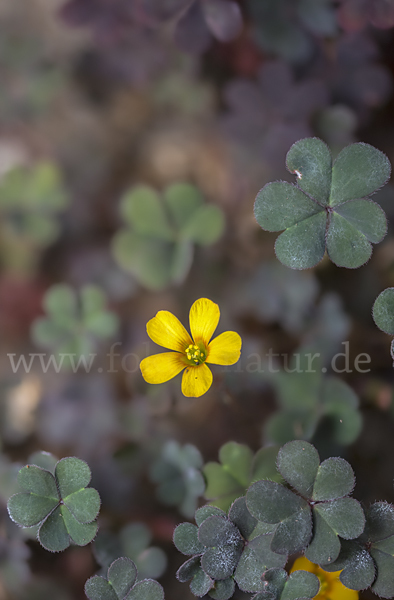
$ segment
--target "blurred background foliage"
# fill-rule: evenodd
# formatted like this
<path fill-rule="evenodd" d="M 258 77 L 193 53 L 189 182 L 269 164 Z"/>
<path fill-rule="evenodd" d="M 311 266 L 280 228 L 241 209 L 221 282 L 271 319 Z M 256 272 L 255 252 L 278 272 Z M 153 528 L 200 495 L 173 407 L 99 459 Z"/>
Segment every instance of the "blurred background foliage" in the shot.
<path fill-rule="evenodd" d="M 278 443 L 297 437 L 312 440 L 322 457 L 341 455 L 352 463 L 357 477 L 357 498 L 366 503 L 382 498 L 394 503 L 393 478 L 394 401 L 390 337 L 376 328 L 370 315 L 374 300 L 383 289 L 394 286 L 394 204 L 391 184 L 373 196 L 389 217 L 389 232 L 366 266 L 358 270 L 341 270 L 325 259 L 311 272 L 289 271 L 274 258 L 274 234 L 263 232 L 253 218 L 253 201 L 260 188 L 273 179 L 293 180 L 285 168 L 285 155 L 293 141 L 306 136 L 320 136 L 336 156 L 343 146 L 359 140 L 375 145 L 394 161 L 394 7 L 385 0 L 19 0 L 2 0 L 0 7 L 0 458 L 0 600 L 83 599 L 83 582 L 122 553 L 136 562 L 142 577 L 157 577 L 171 600 L 191 600 L 190 590 L 174 578 L 182 558 L 172 545 L 173 528 L 207 500 L 224 508 L 256 478 L 272 471 Z M 18 529 L 6 516 L 6 499 L 17 491 L 16 474 L 32 453 L 42 449 L 61 457 L 78 456 L 88 462 L 102 500 L 98 535 L 93 548 L 72 546 L 64 554 L 47 554 L 35 540 L 35 531 Z M 157 351 L 146 335 L 145 324 L 159 310 L 170 310 L 186 324 L 190 304 L 199 297 L 212 298 L 221 308 L 219 331 L 236 330 L 243 338 L 243 354 L 235 367 L 214 369 L 214 385 L 202 399 L 188 399 L 181 396 L 179 378 L 159 386 L 147 386 L 140 375 L 138 360 Z M 318 373 L 290 373 L 297 361 L 295 354 L 320 353 Z M 50 353 L 93 357 L 87 368 L 49 361 Z M 365 352 L 371 359 L 364 374 L 353 368 L 356 357 Z"/>

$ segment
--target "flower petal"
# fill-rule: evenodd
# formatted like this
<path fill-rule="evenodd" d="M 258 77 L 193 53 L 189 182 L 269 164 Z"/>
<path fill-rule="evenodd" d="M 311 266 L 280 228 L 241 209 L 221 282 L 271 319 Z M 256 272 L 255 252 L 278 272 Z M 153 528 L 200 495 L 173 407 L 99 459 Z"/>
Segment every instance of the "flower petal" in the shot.
<path fill-rule="evenodd" d="M 223 365 L 231 365 L 236 363 L 240 356 L 242 340 L 238 333 L 230 331 L 221 334 L 211 341 L 208 347 L 208 355 L 206 361 L 208 363 Z"/>
<path fill-rule="evenodd" d="M 193 366 L 186 368 L 182 378 L 182 393 L 187 397 L 199 397 L 206 393 L 206 392 L 211 386 L 213 378 L 212 373 L 208 367 L 204 364 L 194 367 Z"/>
<path fill-rule="evenodd" d="M 168 311 L 159 311 L 147 324 L 147 333 L 152 340 L 159 345 L 176 351 L 183 352 L 192 342 L 189 334 L 177 318 L 173 314 Z"/>
<path fill-rule="evenodd" d="M 189 318 L 191 331 L 194 341 L 197 342 L 202 340 L 206 347 L 207 346 L 218 324 L 220 316 L 219 306 L 210 300 L 205 298 L 198 299 L 200 300 L 195 301 L 190 310 Z"/>
<path fill-rule="evenodd" d="M 307 558 L 303 556 L 301 557 L 296 559 L 290 571 L 290 573 L 295 572 L 293 571 L 301 570 L 313 573 L 316 573 L 318 566 L 307 559 Z"/>
<path fill-rule="evenodd" d="M 332 598 L 336 600 L 358 600 L 359 594 L 357 591 L 350 589 L 345 586 L 338 579 L 329 583 L 330 587 L 329 593 L 324 594 L 324 599 L 328 598 L 328 597 Z M 323 593 L 322 596 L 323 599 Z"/>
<path fill-rule="evenodd" d="M 185 368 L 185 364 L 182 359 L 182 355 L 175 352 L 165 352 L 148 357 L 142 360 L 140 364 L 140 367 L 143 377 L 148 383 L 155 384 L 163 383 L 173 378 Z"/>

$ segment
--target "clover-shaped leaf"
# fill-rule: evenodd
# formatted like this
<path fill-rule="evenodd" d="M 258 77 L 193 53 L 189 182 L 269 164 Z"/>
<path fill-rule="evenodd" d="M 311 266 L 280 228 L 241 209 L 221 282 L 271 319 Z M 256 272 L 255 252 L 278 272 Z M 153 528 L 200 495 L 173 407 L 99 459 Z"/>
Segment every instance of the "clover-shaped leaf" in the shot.
<path fill-rule="evenodd" d="M 2 259 L 6 266 L 12 270 L 31 272 L 38 262 L 40 251 L 55 241 L 60 233 L 59 214 L 67 207 L 68 201 L 61 179 L 61 175 L 55 164 L 46 161 L 42 161 L 33 166 L 20 166 L 12 168 L 1 177 L 0 184 L 0 222 Z"/>
<path fill-rule="evenodd" d="M 358 540 L 343 540 L 341 543 L 341 549 L 337 559 L 332 563 L 323 566 L 324 570 L 331 572 L 341 571 L 339 577 L 341 582 L 347 587 L 354 590 L 362 590 L 371 586 L 375 578 L 376 572 L 376 568 L 373 560 L 370 554 L 363 544 Z"/>
<path fill-rule="evenodd" d="M 90 483 L 91 475 L 88 465 L 78 458 L 68 457 L 57 462 L 54 473 L 34 465 L 27 465 L 18 472 L 18 483 L 24 491 L 11 496 L 8 502 L 8 511 L 12 520 L 22 527 L 28 527 L 39 525 L 37 537 L 42 546 L 51 552 L 60 552 L 69 546 L 71 542 L 83 546 L 91 542 L 97 534 L 97 525 L 96 520 L 100 506 L 100 498 L 98 493 L 95 489 L 85 487 Z"/>
<path fill-rule="evenodd" d="M 82 363 L 77 357 L 83 356 L 87 361 L 87 355 L 91 354 L 99 340 L 111 337 L 118 330 L 118 319 L 116 315 L 106 309 L 106 298 L 101 289 L 93 285 L 87 285 L 82 288 L 78 296 L 74 290 L 65 284 L 58 284 L 50 288 L 45 295 L 43 303 L 46 315 L 35 320 L 32 326 L 31 333 L 34 341 L 40 346 L 57 351 L 58 355 L 57 363 L 52 361 L 53 367 L 76 368 Z M 52 363 L 48 360 L 48 366 Z"/>
<path fill-rule="evenodd" d="M 167 560 L 166 555 L 161 548 L 154 546 L 150 546 L 152 535 L 149 529 L 144 523 L 131 523 L 122 528 L 118 535 L 116 535 L 108 531 L 100 531 L 94 542 L 93 549 L 96 560 L 103 568 L 107 569 L 112 562 L 118 558 L 123 557 L 131 559 L 135 564 L 138 570 L 139 578 L 151 578 L 156 579 L 162 575 L 166 568 L 167 564 Z"/>
<path fill-rule="evenodd" d="M 199 529 L 198 536 L 199 541 L 207 548 L 202 557 L 201 565 L 205 573 L 213 579 L 217 580 L 226 579 L 232 575 L 242 553 L 243 547 L 243 541 L 238 528 L 231 521 L 218 516 L 212 516 L 203 521 Z"/>
<path fill-rule="evenodd" d="M 385 214 L 379 206 L 367 197 L 374 193 L 387 182 L 391 171 L 390 163 L 384 154 L 372 146 L 362 143 L 353 144 L 343 149 L 333 164 L 329 148 L 318 138 L 306 138 L 295 143 L 287 153 L 286 164 L 289 171 L 297 175 L 297 185 L 281 182 L 269 183 L 258 193 L 255 204 L 255 214 L 257 221 L 263 229 L 270 231 L 284 231 L 277 239 L 275 248 L 278 259 L 286 266 L 296 269 L 312 268 L 323 258 L 325 250 L 335 265 L 350 268 L 358 268 L 370 258 L 372 251 L 371 244 L 380 242 L 386 234 L 387 226 Z"/>
<path fill-rule="evenodd" d="M 253 596 L 252 600 L 301 600 L 310 599 L 318 595 L 320 584 L 318 577 L 312 573 L 300 570 L 294 572 L 289 575 L 284 569 L 274 568 L 269 570 L 263 575 L 264 591 Z"/>
<path fill-rule="evenodd" d="M 293 553 L 305 548 L 311 538 L 312 530 L 312 520 L 310 510 L 307 502 L 280 484 L 266 480 L 261 480 L 251 485 L 246 496 L 248 509 L 255 518 L 263 522 L 277 525 L 271 544 L 271 549 L 275 552 L 282 554 Z"/>
<path fill-rule="evenodd" d="M 259 535 L 250 541 L 245 548 L 239 561 L 235 573 L 234 577 L 240 589 L 244 591 L 251 592 L 262 590 L 263 586 L 261 578 L 267 568 L 279 568 L 284 567 L 287 561 L 287 555 L 277 554 L 271 550 L 272 535 Z"/>
<path fill-rule="evenodd" d="M 290 361 L 289 372 L 281 372 L 271 381 L 276 389 L 281 410 L 270 417 L 265 423 L 264 432 L 269 441 L 284 443 L 293 439 L 312 440 L 314 435 L 327 431 L 330 441 L 345 445 L 352 443 L 358 436 L 362 428 L 362 418 L 359 408 L 359 401 L 357 396 L 350 386 L 335 376 L 324 376 L 314 358 L 313 367 L 309 360 L 313 353 L 298 352 L 294 354 L 295 360 Z"/>
<path fill-rule="evenodd" d="M 162 197 L 153 189 L 147 186 L 139 185 L 127 192 L 121 200 L 120 211 L 126 226 L 117 233 L 113 240 L 113 253 L 116 260 L 121 267 L 133 274 L 142 285 L 153 290 L 161 289 L 169 285 L 181 283 L 188 274 L 193 260 L 194 244 L 209 245 L 217 241 L 224 231 L 224 218 L 221 209 L 214 205 L 207 205 L 198 189 L 190 184 L 177 183 L 170 186 L 165 190 Z"/>
<path fill-rule="evenodd" d="M 95 575 L 86 581 L 85 588 L 85 592 L 89 600 L 164 600 L 164 592 L 162 586 L 156 581 L 149 579 L 145 579 L 136 583 L 137 579 L 137 569 L 133 561 L 125 557 L 121 557 L 113 562 L 108 569 L 107 578 Z"/>
<path fill-rule="evenodd" d="M 245 497 L 240 497 L 231 505 L 228 515 L 216 507 L 207 505 L 196 511 L 196 526 L 190 523 L 181 523 L 174 531 L 174 544 L 184 554 L 192 557 L 178 569 L 177 578 L 183 582 L 191 579 L 190 589 L 195 595 L 202 596 L 206 594 L 217 600 L 227 600 L 234 593 L 234 580 L 242 590 L 257 591 L 262 589 L 261 577 L 265 570 L 275 567 L 284 567 L 287 556 L 275 554 L 270 547 L 272 538 L 250 513 L 246 505 Z"/>
<path fill-rule="evenodd" d="M 201 454 L 197 448 L 191 444 L 186 444 L 182 446 L 174 440 L 170 440 L 162 447 L 160 456 L 152 465 L 150 472 L 150 478 L 153 482 L 158 484 L 157 491 L 157 495 L 160 501 L 167 505 L 178 507 L 180 512 L 186 517 L 191 517 L 194 513 L 196 509 L 198 497 L 204 493 L 205 483 L 200 470 L 203 464 L 203 460 Z"/>
<path fill-rule="evenodd" d="M 309 443 L 298 440 L 286 444 L 279 450 L 277 463 L 279 471 L 295 492 L 279 484 L 266 480 L 258 481 L 249 488 L 246 496 L 248 509 L 254 517 L 263 522 L 277 524 L 272 538 L 271 549 L 280 553 L 301 551 L 306 548 L 305 553 L 308 559 L 315 563 L 326 564 L 336 559 L 340 551 L 339 537 L 346 539 L 355 539 L 364 531 L 365 519 L 363 511 L 358 501 L 348 497 L 354 486 L 354 474 L 349 464 L 341 458 L 329 458 L 321 463 L 316 449 Z"/>
<path fill-rule="evenodd" d="M 394 335 L 394 288 L 386 288 L 377 298 L 373 306 L 373 318 L 377 327 L 387 334 Z M 394 361 L 394 339 L 391 344 L 391 355 Z"/>
<path fill-rule="evenodd" d="M 385 502 L 376 502 L 367 509 L 365 514 L 366 520 L 365 530 L 357 540 L 343 542 L 340 553 L 335 562 L 323 567 L 326 571 L 336 571 L 341 570 L 340 579 L 342 583 L 351 589 L 362 590 L 370 586 L 373 592 L 382 598 L 392 598 L 394 594 L 394 582 L 393 578 L 394 560 L 394 506 Z"/>
<path fill-rule="evenodd" d="M 280 481 L 280 476 L 276 470 L 275 463 L 278 449 L 277 445 L 261 449 L 254 455 L 248 446 L 234 442 L 228 442 L 219 449 L 219 459 L 221 464 L 214 462 L 209 462 L 204 466 L 203 471 L 207 482 L 207 486 L 204 494 L 205 498 L 209 500 L 222 509 L 227 510 L 235 499 L 244 494 L 248 486 L 252 481 L 266 477 L 270 479 Z"/>

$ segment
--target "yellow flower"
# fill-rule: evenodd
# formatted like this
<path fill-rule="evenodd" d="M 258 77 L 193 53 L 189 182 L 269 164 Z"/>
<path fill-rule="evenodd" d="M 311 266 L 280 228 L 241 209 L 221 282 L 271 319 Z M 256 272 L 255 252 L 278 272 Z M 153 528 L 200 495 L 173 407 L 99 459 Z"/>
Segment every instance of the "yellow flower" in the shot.
<path fill-rule="evenodd" d="M 319 593 L 314 598 L 314 600 L 358 600 L 359 596 L 358 592 L 350 589 L 346 587 L 340 582 L 339 577 L 341 571 L 331 572 L 326 572 L 319 566 L 311 562 L 305 557 L 301 557 L 296 560 L 292 567 L 290 572 L 301 570 L 310 572 L 316 575 L 320 581 L 320 586 Z"/>
<path fill-rule="evenodd" d="M 174 377 L 184 369 L 182 380 L 182 393 L 188 397 L 198 397 L 204 394 L 211 386 L 213 377 L 207 363 L 222 365 L 232 365 L 239 359 L 242 341 L 237 333 L 230 331 L 221 334 L 210 342 L 212 336 L 219 322 L 220 312 L 218 305 L 206 298 L 201 298 L 192 305 L 189 316 L 191 336 L 176 317 L 168 311 L 160 311 L 147 323 L 147 333 L 154 342 L 173 351 L 154 355 L 142 360 L 140 366 L 143 377 L 148 383 L 155 384 L 166 382 Z"/>

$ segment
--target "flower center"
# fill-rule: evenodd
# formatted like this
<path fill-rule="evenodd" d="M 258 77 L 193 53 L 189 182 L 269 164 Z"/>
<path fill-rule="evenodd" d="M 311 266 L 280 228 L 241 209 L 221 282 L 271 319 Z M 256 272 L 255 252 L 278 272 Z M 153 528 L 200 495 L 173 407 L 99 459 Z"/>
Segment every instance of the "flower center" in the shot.
<path fill-rule="evenodd" d="M 196 345 L 198 344 L 190 344 L 185 350 L 185 352 L 188 364 L 195 366 L 202 364 L 206 360 L 207 356 L 207 352 L 205 348 L 202 344 Z"/>

